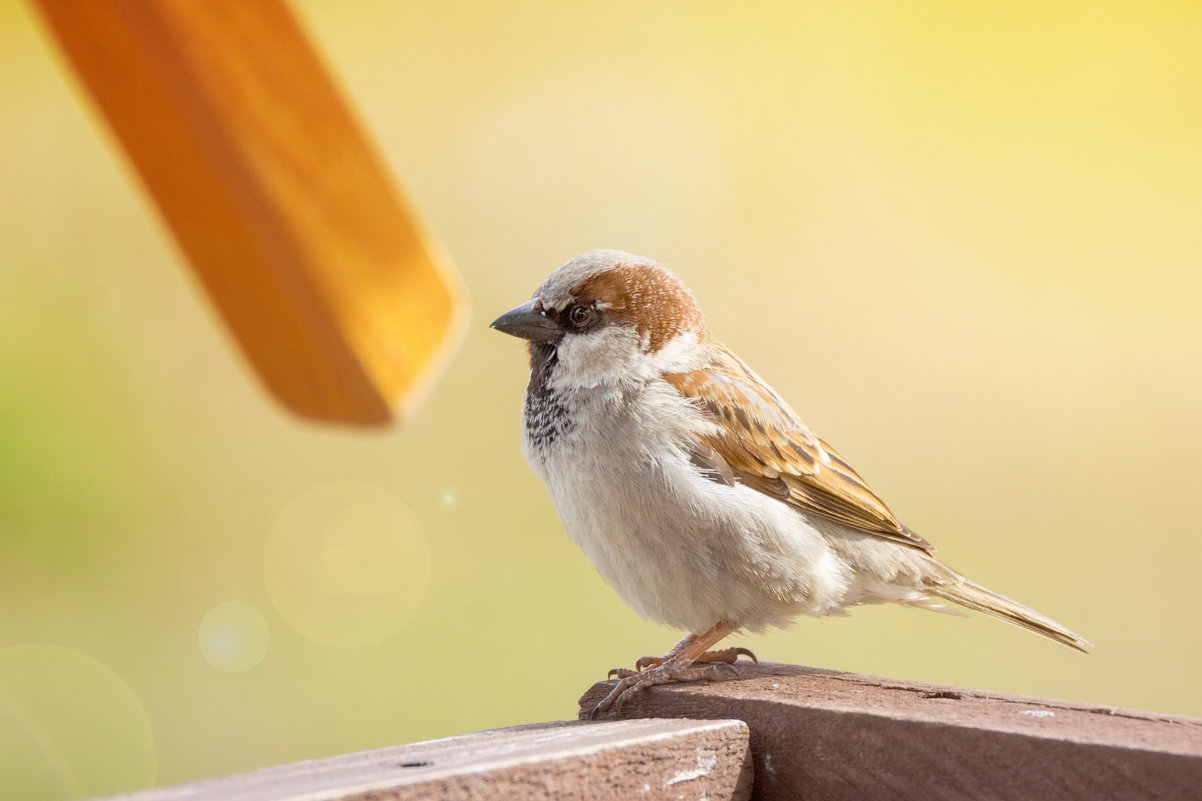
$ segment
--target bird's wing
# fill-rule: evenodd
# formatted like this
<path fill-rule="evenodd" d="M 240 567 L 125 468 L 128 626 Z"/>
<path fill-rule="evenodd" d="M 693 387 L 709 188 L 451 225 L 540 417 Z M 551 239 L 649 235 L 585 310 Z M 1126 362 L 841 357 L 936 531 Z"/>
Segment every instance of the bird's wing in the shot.
<path fill-rule="evenodd" d="M 663 379 L 684 397 L 689 398 L 716 428 L 712 432 L 699 436 L 693 461 L 723 483 L 731 473 L 738 482 L 808 512 L 857 529 L 932 552 L 934 546 L 901 524 L 865 481 L 828 445 L 810 431 L 776 393 L 728 349 L 716 345 L 716 356 L 710 363 L 692 371 L 663 375 Z"/>

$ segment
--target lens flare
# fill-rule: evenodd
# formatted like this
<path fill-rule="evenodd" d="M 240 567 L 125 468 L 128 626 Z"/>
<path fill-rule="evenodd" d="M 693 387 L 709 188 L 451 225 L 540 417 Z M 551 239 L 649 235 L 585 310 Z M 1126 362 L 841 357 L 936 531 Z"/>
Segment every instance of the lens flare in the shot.
<path fill-rule="evenodd" d="M 335 647 L 355 647 L 379 642 L 399 630 L 416 611 L 428 587 L 431 567 L 427 538 L 419 520 L 401 499 L 381 488 L 361 482 L 341 481 L 316 486 L 294 499 L 280 512 L 266 539 L 264 570 L 269 595 L 283 619 L 301 634 L 317 642 Z"/>
<path fill-rule="evenodd" d="M 150 723 L 139 699 L 118 675 L 96 659 L 72 649 L 52 645 L 30 644 L 0 649 L 0 797 L 32 801 L 104 795 L 154 785 L 156 771 L 156 746 Z"/>
<path fill-rule="evenodd" d="M 266 655 L 270 642 L 270 634 L 268 624 L 261 612 L 251 604 L 239 601 L 231 601 L 216 605 L 205 614 L 200 623 L 198 638 L 201 652 L 206 660 L 215 667 L 225 672 L 236 673 L 247 671 L 256 666 Z"/>

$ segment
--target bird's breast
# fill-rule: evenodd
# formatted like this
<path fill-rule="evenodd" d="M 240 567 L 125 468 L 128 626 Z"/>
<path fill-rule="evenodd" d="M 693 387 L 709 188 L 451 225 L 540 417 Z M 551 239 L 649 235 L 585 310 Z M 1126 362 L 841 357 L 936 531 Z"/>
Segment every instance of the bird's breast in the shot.
<path fill-rule="evenodd" d="M 744 486 L 729 486 L 706 478 L 688 458 L 688 428 L 696 422 L 691 405 L 654 384 L 637 393 L 603 390 L 526 398 L 524 450 L 531 467 L 543 479 L 568 534 L 628 605 L 645 617 L 683 628 L 707 628 L 721 619 L 754 628 L 779 623 L 805 606 L 827 606 L 827 586 L 838 570 L 821 535 L 785 505 Z"/>

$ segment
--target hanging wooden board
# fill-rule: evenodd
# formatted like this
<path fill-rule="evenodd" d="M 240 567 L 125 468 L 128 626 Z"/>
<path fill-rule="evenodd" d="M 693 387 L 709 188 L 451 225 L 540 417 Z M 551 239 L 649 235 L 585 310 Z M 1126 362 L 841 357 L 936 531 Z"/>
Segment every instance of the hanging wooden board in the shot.
<path fill-rule="evenodd" d="M 96 102 L 141 177 L 209 297 L 262 381 L 285 406 L 304 417 L 355 424 L 381 424 L 412 407 L 458 330 L 465 306 L 454 273 L 405 203 L 300 26 L 282 0 L 35 0 L 75 71 Z"/>

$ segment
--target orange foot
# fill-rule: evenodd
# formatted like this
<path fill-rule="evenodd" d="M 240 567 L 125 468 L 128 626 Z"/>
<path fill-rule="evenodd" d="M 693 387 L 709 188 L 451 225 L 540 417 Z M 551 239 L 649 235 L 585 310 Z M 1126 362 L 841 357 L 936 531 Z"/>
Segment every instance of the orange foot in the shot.
<path fill-rule="evenodd" d="M 636 669 L 616 668 L 608 672 L 610 677 L 617 677 L 619 681 L 607 696 L 592 711 L 591 716 L 594 720 L 612 710 L 616 714 L 634 694 L 656 685 L 682 681 L 714 680 L 720 677 L 721 669 L 734 670 L 733 665 L 742 654 L 759 663 L 754 654 L 747 649 L 738 647 L 712 651 L 705 650 L 738 628 L 730 623 L 720 623 L 703 633 L 689 635 L 663 657 L 644 656 L 636 661 Z"/>
<path fill-rule="evenodd" d="M 717 663 L 732 665 L 736 662 L 739 656 L 748 656 L 753 663 L 758 664 L 758 660 L 754 653 L 743 647 L 733 647 L 721 650 L 703 652 L 694 659 L 692 665 L 696 666 Z M 607 675 L 611 678 L 625 678 L 632 675 L 636 675 L 648 668 L 658 667 L 665 663 L 678 653 L 677 648 L 665 656 L 644 656 L 636 660 L 636 669 L 617 668 L 611 669 Z"/>

